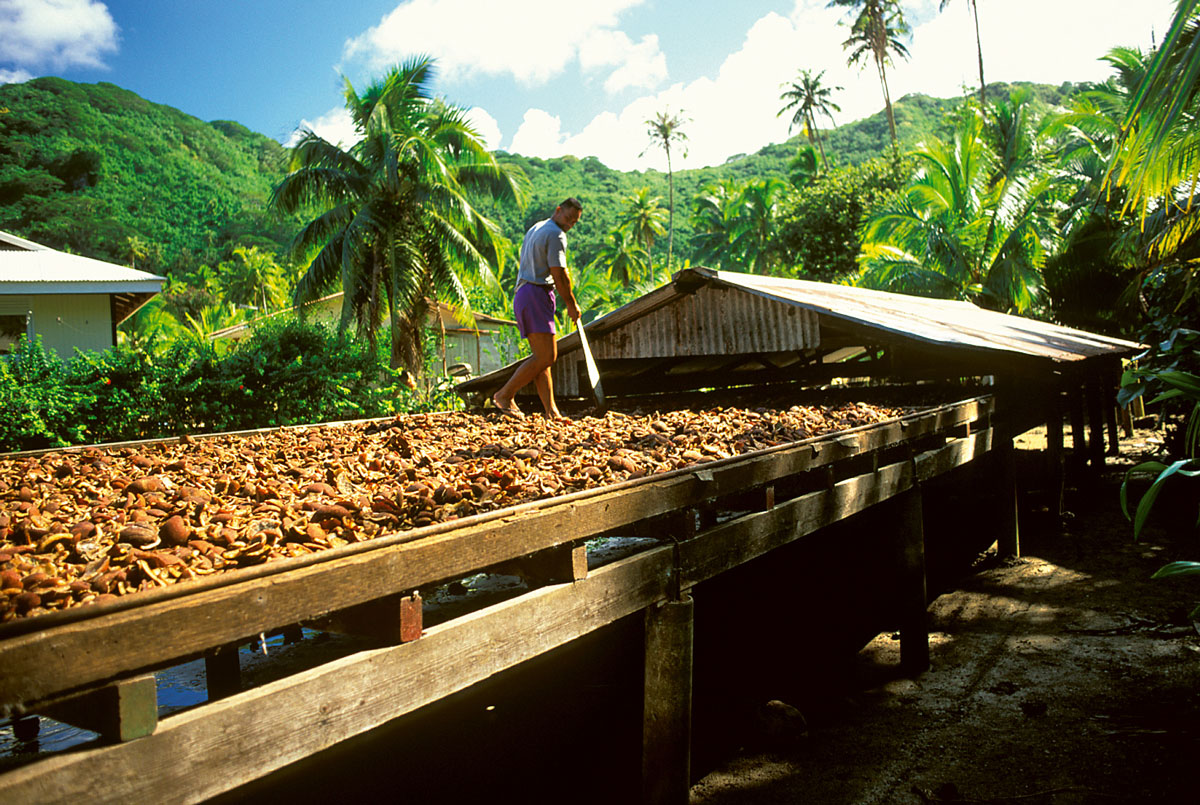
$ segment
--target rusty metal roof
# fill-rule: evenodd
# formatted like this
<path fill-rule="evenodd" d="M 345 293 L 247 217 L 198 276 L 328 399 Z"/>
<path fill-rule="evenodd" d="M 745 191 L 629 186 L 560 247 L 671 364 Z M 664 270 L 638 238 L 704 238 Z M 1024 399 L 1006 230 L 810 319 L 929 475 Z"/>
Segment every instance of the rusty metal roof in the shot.
<path fill-rule="evenodd" d="M 930 344 L 1005 351 L 1058 361 L 1075 361 L 1099 355 L 1123 355 L 1143 349 L 1141 344 L 1009 314 L 986 310 L 965 301 L 937 299 L 817 282 L 702 269 L 689 269 L 675 275 L 676 283 L 686 271 L 710 278 L 714 282 L 740 288 L 839 319 Z"/>
<path fill-rule="evenodd" d="M 1124 357 L 1143 349 L 1138 343 L 983 309 L 964 301 L 934 299 L 833 284 L 690 267 L 675 274 L 669 283 L 585 325 L 603 374 L 620 380 L 626 366 L 636 368 L 629 376 L 650 387 L 663 378 L 693 371 L 711 374 L 723 365 L 728 372 L 748 368 L 755 362 L 769 371 L 787 368 L 772 358 L 813 346 L 814 318 L 820 323 L 819 341 L 837 331 L 844 342 L 849 337 L 858 338 L 864 346 L 896 345 L 960 359 L 968 355 L 986 370 L 988 360 L 1011 359 L 1054 366 L 1099 357 Z M 560 339 L 555 374 L 556 391 L 565 396 L 582 396 L 576 382 L 579 342 L 576 332 Z M 458 385 L 457 390 L 465 394 L 497 389 L 515 368 L 514 364 Z M 674 355 L 675 364 L 659 363 L 651 373 L 644 370 L 648 360 Z M 747 355 L 746 365 L 716 361 L 717 356 Z M 658 313 L 670 305 L 671 316 Z"/>

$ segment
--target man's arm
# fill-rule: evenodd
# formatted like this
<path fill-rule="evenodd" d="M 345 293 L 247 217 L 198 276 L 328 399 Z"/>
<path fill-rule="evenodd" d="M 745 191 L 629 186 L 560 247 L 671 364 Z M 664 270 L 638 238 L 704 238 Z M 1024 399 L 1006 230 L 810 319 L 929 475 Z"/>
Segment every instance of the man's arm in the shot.
<path fill-rule="evenodd" d="M 580 317 L 580 311 L 572 289 L 572 284 L 567 269 L 560 266 L 551 266 L 549 270 L 559 297 L 563 299 L 569 318 L 573 321 L 577 321 Z"/>

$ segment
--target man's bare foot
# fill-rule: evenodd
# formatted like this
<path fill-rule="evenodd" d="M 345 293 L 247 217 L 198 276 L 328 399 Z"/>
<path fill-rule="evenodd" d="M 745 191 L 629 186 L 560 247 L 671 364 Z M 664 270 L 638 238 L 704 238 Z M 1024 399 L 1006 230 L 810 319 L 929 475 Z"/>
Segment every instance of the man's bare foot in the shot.
<path fill-rule="evenodd" d="M 546 412 L 545 417 L 549 420 L 559 422 L 570 422 L 569 418 L 565 416 L 559 411 L 556 408 L 555 410 Z"/>
<path fill-rule="evenodd" d="M 513 400 L 502 401 L 499 397 L 494 395 L 492 401 L 501 414 L 508 418 L 517 419 L 523 419 L 524 415 L 516 405 Z"/>

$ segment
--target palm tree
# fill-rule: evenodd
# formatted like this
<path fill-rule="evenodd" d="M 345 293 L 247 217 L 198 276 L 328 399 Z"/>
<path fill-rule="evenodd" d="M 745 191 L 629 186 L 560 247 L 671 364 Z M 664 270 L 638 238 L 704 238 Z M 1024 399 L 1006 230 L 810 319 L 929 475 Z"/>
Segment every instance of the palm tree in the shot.
<path fill-rule="evenodd" d="M 1165 198 L 1173 188 L 1185 183 L 1195 184 L 1200 175 L 1200 157 L 1197 146 L 1200 141 L 1200 121 L 1197 117 L 1196 87 L 1200 69 L 1200 0 L 1178 0 L 1177 12 L 1161 46 L 1156 52 L 1130 102 L 1122 126 L 1121 136 L 1110 167 L 1111 183 L 1129 190 L 1129 204 L 1142 207 L 1143 213 L 1152 199 Z"/>
<path fill-rule="evenodd" d="M 1009 120 L 1010 124 L 992 128 L 990 148 L 980 113 L 969 106 L 961 111 L 951 143 L 935 140 L 912 151 L 919 165 L 918 173 L 903 195 L 873 214 L 864 224 L 858 285 L 929 296 L 969 299 L 1001 311 L 1027 312 L 1042 293 L 1042 268 L 1058 233 L 1053 216 L 1057 182 L 1038 155 L 1032 123 L 1026 114 L 1029 95 L 1015 94 L 1008 110 L 998 110 L 996 117 Z"/>
<path fill-rule="evenodd" d="M 975 34 L 977 43 L 978 65 L 980 84 L 979 94 L 981 110 L 985 120 L 987 111 L 985 91 L 984 69 L 978 15 L 977 0 L 967 0 L 971 12 L 974 20 Z M 944 11 L 954 0 L 941 0 L 939 7 L 939 12 Z"/>
<path fill-rule="evenodd" d="M 307 130 L 293 150 L 291 172 L 274 190 L 271 204 L 282 212 L 318 213 L 299 232 L 292 247 L 297 256 L 314 255 L 293 293 L 296 303 L 311 301 L 340 282 L 344 294 L 342 328 L 352 320 L 373 345 L 386 301 L 391 333 L 391 366 L 419 373 L 423 365 L 422 330 L 433 298 L 443 299 L 469 314 L 470 307 L 458 271 L 483 271 L 489 260 L 499 260 L 498 227 L 471 204 L 474 196 L 524 203 L 525 177 L 499 164 L 487 150 L 477 132 L 467 123 L 464 111 L 432 96 L 433 61 L 419 56 L 394 68 L 360 94 L 346 80 L 345 101 L 360 140 L 345 150 Z"/>
<path fill-rule="evenodd" d="M 219 267 L 220 283 L 226 300 L 234 305 L 255 307 L 264 312 L 282 307 L 286 299 L 282 269 L 270 254 L 261 251 L 256 247 L 236 247 L 233 252 L 235 259 L 221 263 Z"/>
<path fill-rule="evenodd" d="M 642 187 L 624 199 L 624 208 L 618 221 L 618 227 L 629 232 L 644 245 L 648 264 L 651 262 L 651 253 L 656 237 L 666 233 L 663 220 L 668 213 L 660 207 L 661 197 L 652 195 L 649 187 Z"/>
<path fill-rule="evenodd" d="M 677 115 L 671 115 L 668 109 L 659 112 L 652 118 L 645 121 L 650 142 L 650 147 L 662 148 L 667 158 L 669 195 L 668 200 L 668 253 L 667 268 L 669 272 L 672 264 L 673 244 L 673 172 L 671 162 L 671 143 L 686 143 L 688 137 L 681 129 L 689 121 L 683 117 L 682 110 Z M 687 153 L 686 148 L 682 154 L 686 157 Z"/>
<path fill-rule="evenodd" d="M 790 136 L 792 128 L 800 124 L 804 125 L 809 141 L 819 148 L 822 162 L 827 170 L 828 164 L 815 119 L 817 115 L 825 115 L 833 122 L 833 111 L 840 111 L 840 107 L 831 101 L 831 96 L 834 91 L 841 91 L 843 87 L 823 87 L 820 82 L 825 72 L 824 69 L 814 77 L 807 68 L 799 71 L 799 80 L 780 86 L 787 87 L 779 98 L 787 102 L 776 115 L 781 116 L 789 110 L 794 110 L 788 131 Z"/>
<path fill-rule="evenodd" d="M 704 186 L 693 198 L 691 220 L 694 233 L 692 240 L 694 260 L 699 263 L 713 264 L 718 268 L 733 264 L 733 244 L 737 214 L 737 206 L 740 190 L 732 179 Z"/>
<path fill-rule="evenodd" d="M 641 281 L 644 276 L 652 273 L 648 251 L 631 230 L 623 226 L 612 230 L 608 238 L 604 241 L 591 265 L 598 268 L 604 268 L 610 282 L 618 282 L 623 286 Z M 588 272 L 597 276 L 600 272 Z"/>
<path fill-rule="evenodd" d="M 910 35 L 910 31 L 902 12 L 895 0 L 830 0 L 827 7 L 845 7 L 859 12 L 851 26 L 851 36 L 843 42 L 843 48 L 852 51 L 847 63 L 851 65 L 863 62 L 869 54 L 876 66 L 884 98 L 891 139 L 894 153 L 898 153 L 898 146 L 894 114 L 886 74 L 886 66 L 891 63 L 891 53 L 908 59 L 908 50 L 899 38 Z"/>
<path fill-rule="evenodd" d="M 748 271 L 759 274 L 769 274 L 772 267 L 777 263 L 779 255 L 774 242 L 776 216 L 779 204 L 788 186 L 783 180 L 773 177 L 750 181 L 740 191 L 735 208 L 734 235 L 731 247 L 737 258 Z"/>

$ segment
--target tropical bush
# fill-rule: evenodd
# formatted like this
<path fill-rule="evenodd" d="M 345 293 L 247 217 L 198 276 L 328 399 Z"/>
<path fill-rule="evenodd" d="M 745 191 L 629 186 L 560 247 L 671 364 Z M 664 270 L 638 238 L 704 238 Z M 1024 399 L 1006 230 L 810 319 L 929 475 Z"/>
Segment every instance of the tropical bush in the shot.
<path fill-rule="evenodd" d="M 121 344 L 101 352 L 78 352 L 71 361 L 63 361 L 37 341 L 20 340 L 11 354 L 0 359 L 0 452 L 161 437 L 184 433 L 223 431 L 383 416 L 399 411 L 446 407 L 446 393 L 414 394 L 387 365 L 386 357 L 322 327 L 293 319 L 263 324 L 244 343 L 230 349 L 200 338 L 181 338 L 153 352 Z"/>

